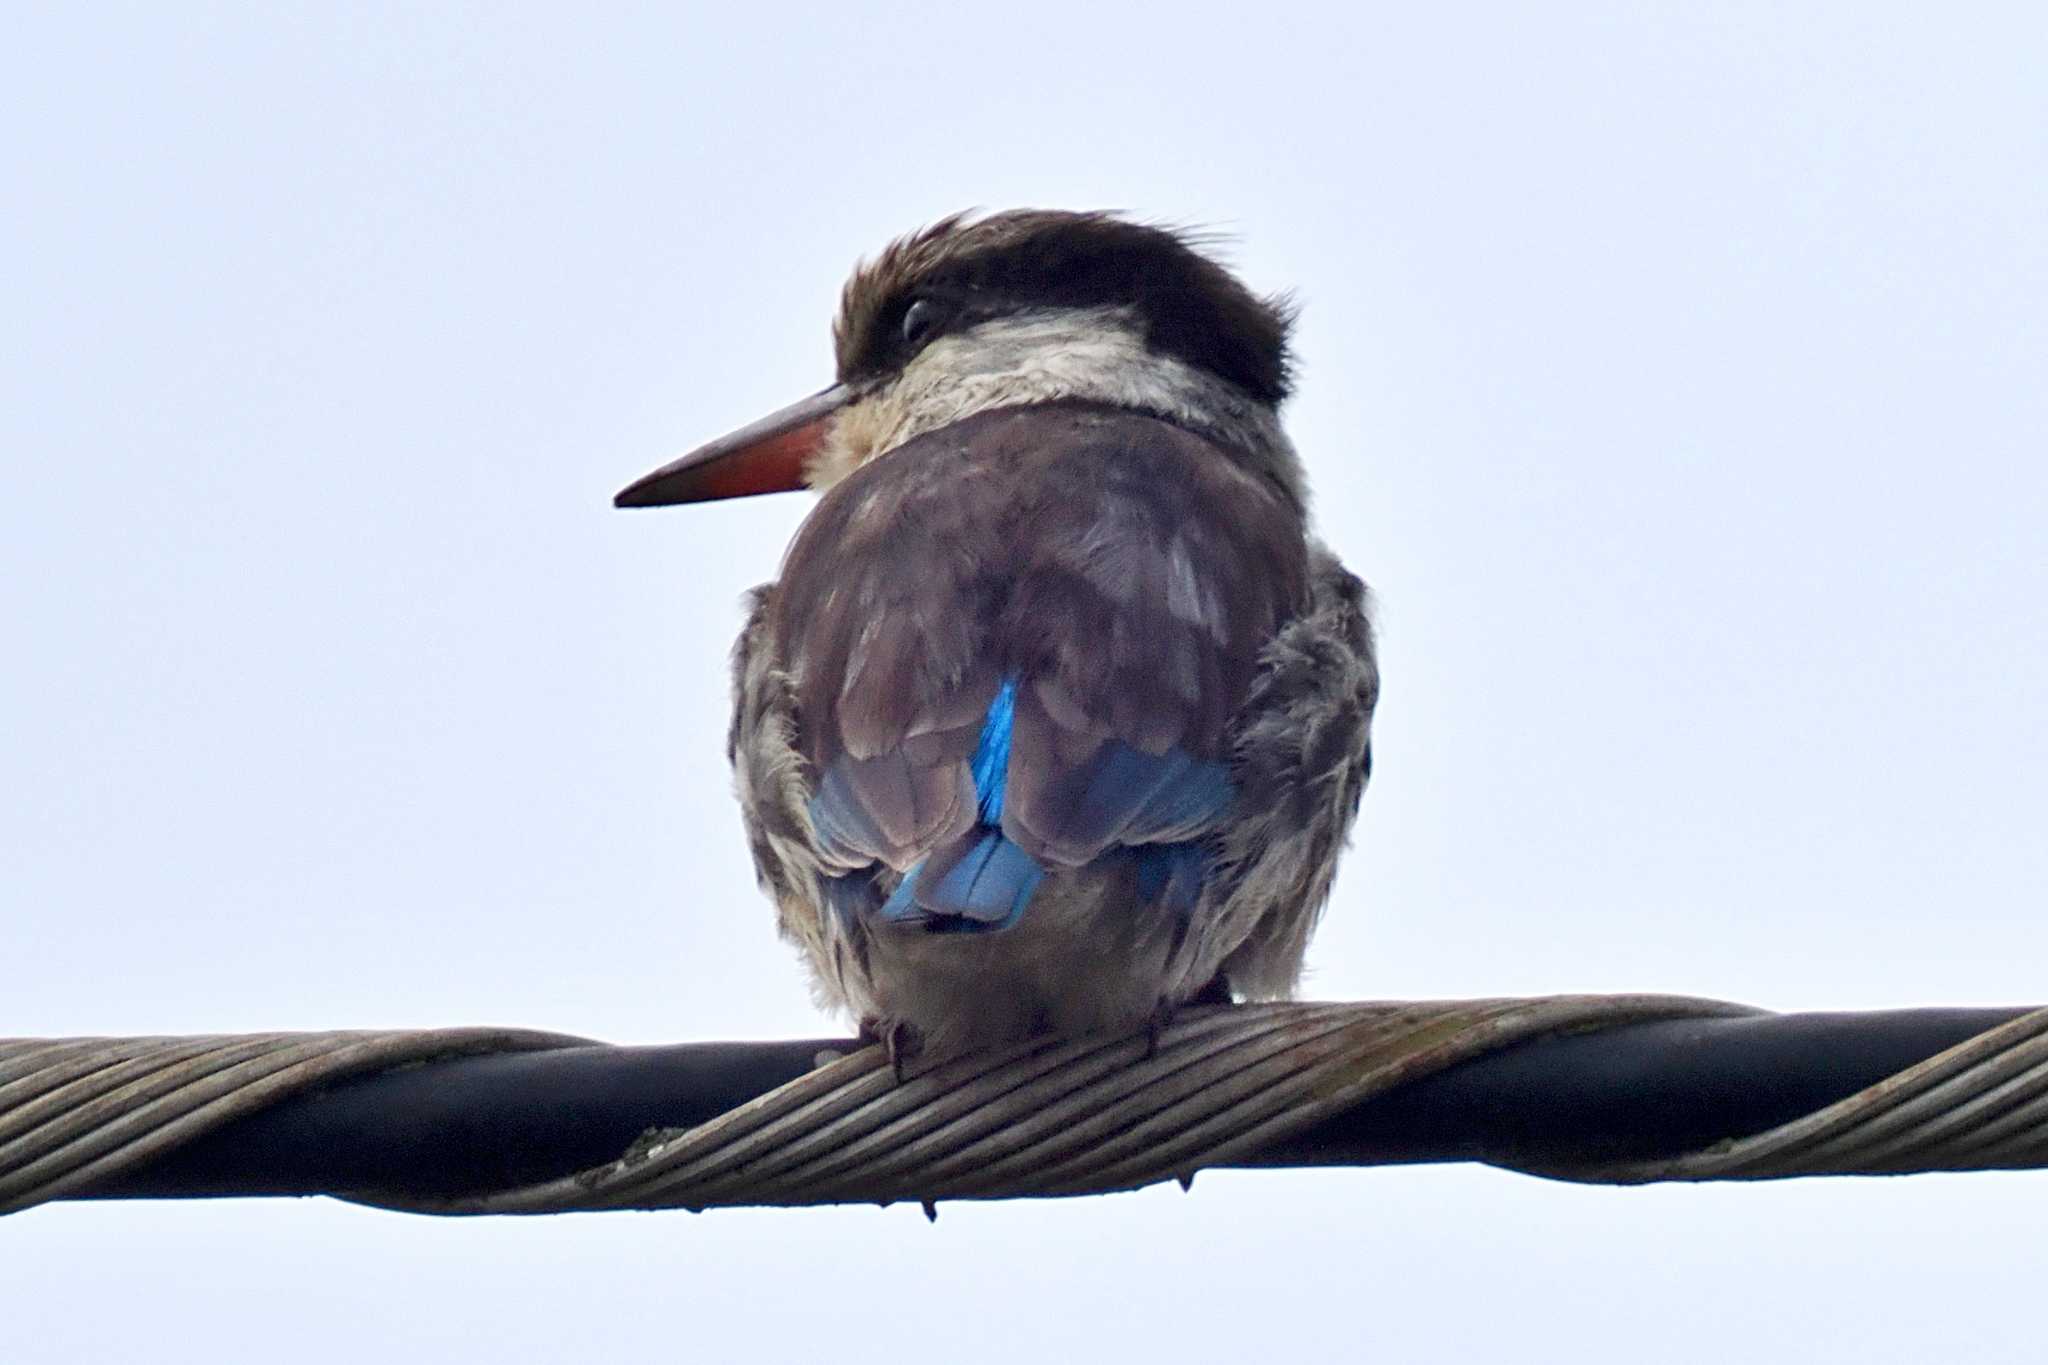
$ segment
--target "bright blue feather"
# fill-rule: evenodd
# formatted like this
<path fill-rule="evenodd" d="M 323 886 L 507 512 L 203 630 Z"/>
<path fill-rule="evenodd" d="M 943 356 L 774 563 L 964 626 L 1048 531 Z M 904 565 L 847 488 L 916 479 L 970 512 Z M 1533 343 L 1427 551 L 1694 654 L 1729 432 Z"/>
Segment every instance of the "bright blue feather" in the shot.
<path fill-rule="evenodd" d="M 1131 846 L 1104 854 L 1134 860 L 1138 897 L 1190 915 L 1200 896 L 1205 860 L 1203 846 L 1192 840 L 1228 807 L 1235 793 L 1226 763 L 1197 760 L 1178 748 L 1157 756 L 1111 740 L 1099 752 L 1078 798 L 1077 817 L 1109 840 Z M 911 868 L 880 908 L 880 917 L 893 922 L 927 922 L 933 927 L 981 930 L 1006 928 L 1021 918 L 1045 873 L 1044 867 L 1001 833 L 1018 682 L 1008 677 L 992 699 L 970 765 L 979 807 L 971 844 L 936 877 L 929 876 L 930 860 Z M 857 840 L 870 820 L 847 800 L 850 794 L 827 773 L 811 809 L 823 837 Z"/>
<path fill-rule="evenodd" d="M 929 920 L 937 926 L 985 930 L 1006 928 L 1020 917 L 1045 873 L 1035 860 L 993 828 L 983 826 L 971 848 L 937 878 L 928 878 L 928 863 L 911 869 L 880 910 L 883 918 L 897 922 Z"/>
<path fill-rule="evenodd" d="M 988 710 L 971 766 L 978 797 L 980 823 L 993 826 L 1000 825 L 1010 756 L 1017 682 L 1014 676 L 1003 681 Z"/>

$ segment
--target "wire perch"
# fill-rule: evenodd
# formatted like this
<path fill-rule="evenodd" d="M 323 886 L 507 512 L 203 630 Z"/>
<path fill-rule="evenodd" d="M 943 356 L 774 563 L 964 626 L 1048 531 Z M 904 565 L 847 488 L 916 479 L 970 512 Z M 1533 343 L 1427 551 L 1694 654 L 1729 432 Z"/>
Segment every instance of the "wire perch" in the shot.
<path fill-rule="evenodd" d="M 586 1210 L 988 1199 L 1088 1194 L 1135 1188 L 1213 1167 L 1351 1165 L 1470 1159 L 1553 1178 L 1614 1183 L 2048 1166 L 2048 1008 L 1777 1015 L 1717 1001 L 1661 996 L 1564 996 L 1452 1002 L 1224 1006 L 1184 1011 L 1150 1049 L 1144 1037 L 1045 1038 L 895 1076 L 879 1051 L 831 1041 L 618 1048 L 557 1034 L 491 1029 L 0 1041 L 0 1213 L 61 1199 L 326 1194 L 377 1206 L 436 1214 L 533 1214 Z"/>

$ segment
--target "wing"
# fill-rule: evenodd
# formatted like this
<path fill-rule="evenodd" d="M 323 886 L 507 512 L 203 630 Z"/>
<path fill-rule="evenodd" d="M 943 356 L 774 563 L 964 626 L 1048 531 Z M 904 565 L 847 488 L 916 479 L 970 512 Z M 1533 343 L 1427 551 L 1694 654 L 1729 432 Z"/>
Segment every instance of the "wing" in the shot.
<path fill-rule="evenodd" d="M 1290 994 L 1372 767 L 1371 726 L 1380 688 L 1366 587 L 1325 550 L 1312 548 L 1311 609 L 1287 624 L 1268 647 L 1235 730 L 1236 774 L 1243 804 L 1219 845 L 1212 878 L 1217 900 L 1230 908 L 1224 913 L 1251 915 L 1225 931 L 1238 945 L 1223 964 L 1230 985 L 1253 999 Z"/>
<path fill-rule="evenodd" d="M 1080 404 L 1038 405 L 985 413 L 917 439 L 864 467 L 828 492 L 792 547 L 775 601 L 775 632 L 795 680 L 800 748 L 817 779 L 810 812 L 822 858 L 849 873 L 881 864 L 906 875 L 888 904 L 899 918 L 928 912 L 988 924 L 1014 919 L 1044 871 L 1084 866 L 1131 851 L 1180 849 L 1212 833 L 1233 801 L 1228 725 L 1247 694 L 1263 647 L 1307 602 L 1307 552 L 1300 511 L 1278 486 L 1248 473 L 1209 441 L 1160 420 Z M 1159 852 L 1139 868 L 1140 884 L 1186 891 L 1188 856 Z"/>

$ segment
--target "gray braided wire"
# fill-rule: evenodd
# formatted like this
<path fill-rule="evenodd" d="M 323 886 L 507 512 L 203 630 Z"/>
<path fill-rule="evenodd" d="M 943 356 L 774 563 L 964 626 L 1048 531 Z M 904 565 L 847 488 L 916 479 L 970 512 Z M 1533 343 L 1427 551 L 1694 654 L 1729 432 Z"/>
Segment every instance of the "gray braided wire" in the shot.
<path fill-rule="evenodd" d="M 0 1215 L 57 1199 L 147 1163 L 213 1129 L 293 1095 L 351 1076 L 456 1056 L 586 1045 L 588 1040 L 520 1030 L 456 1029 L 451 1030 L 56 1039 L 0 1039 Z"/>
<path fill-rule="evenodd" d="M 392 1208 L 439 1214 L 533 1214 L 575 1211 L 1072 1195 L 1130 1189 L 1240 1160 L 1399 1085 L 1523 1039 L 1653 1020 L 1728 1017 L 1756 1013 L 1724 1002 L 1661 996 L 1561 997 L 1431 1003 L 1258 1005 L 1188 1010 L 1157 1038 L 1042 1039 L 897 1076 L 877 1048 L 851 1053 L 692 1129 L 651 1132 L 614 1162 L 545 1183 L 440 1202 L 351 1190 L 344 1197 Z M 0 1040 L 0 1213 L 60 1198 L 145 1164 L 219 1125 L 342 1078 L 455 1055 L 581 1046 L 588 1040 L 502 1029 L 173 1038 Z M 1835 1104 L 1764 1133 L 1657 1163 L 1537 1171 L 1557 1178 L 1620 1183 L 2048 1165 L 2048 1009 L 1988 1031 Z"/>
<path fill-rule="evenodd" d="M 1667 1160 L 1542 1173 L 1601 1183 L 1640 1183 L 1675 1180 L 1764 1179 L 1823 1174 L 1879 1174 L 2048 1167 L 2048 1009 L 2040 1009 L 1995 1027 L 1821 1110 L 1759 1134 Z"/>

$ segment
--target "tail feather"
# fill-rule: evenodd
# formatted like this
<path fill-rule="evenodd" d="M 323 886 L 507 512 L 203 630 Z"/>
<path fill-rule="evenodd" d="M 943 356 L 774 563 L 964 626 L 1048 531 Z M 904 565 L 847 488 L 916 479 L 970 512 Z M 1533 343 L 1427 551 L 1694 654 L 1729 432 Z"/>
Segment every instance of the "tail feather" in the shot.
<path fill-rule="evenodd" d="M 994 929 L 1007 927 L 1020 917 L 1045 873 L 1036 861 L 994 829 L 985 828 L 952 843 L 909 872 L 882 907 L 882 918 L 897 922 L 927 921 L 936 926 L 945 921 L 958 921 L 961 928 Z"/>
<path fill-rule="evenodd" d="M 1132 859 L 1136 894 L 1145 902 L 1166 904 L 1186 917 L 1200 897 L 1205 859 L 1201 844 L 1192 840 L 1229 804 L 1234 790 L 1224 763 L 1196 760 L 1178 749 L 1152 756 L 1112 740 L 1103 744 L 1086 767 L 1072 775 L 1068 818 L 1089 840 L 1098 844 L 1122 840 L 1135 847 L 1107 850 L 1098 857 Z M 1018 685 L 1012 678 L 1004 680 L 990 705 L 971 764 L 979 817 L 972 829 L 940 845 L 907 872 L 879 910 L 882 920 L 940 930 L 998 930 L 1017 923 L 1046 874 L 1043 863 L 1002 831 Z"/>

